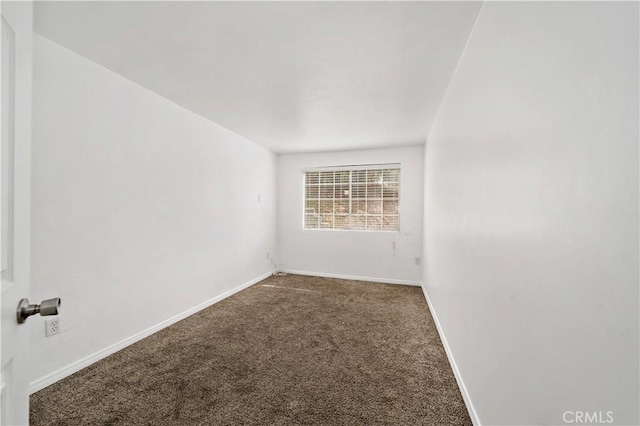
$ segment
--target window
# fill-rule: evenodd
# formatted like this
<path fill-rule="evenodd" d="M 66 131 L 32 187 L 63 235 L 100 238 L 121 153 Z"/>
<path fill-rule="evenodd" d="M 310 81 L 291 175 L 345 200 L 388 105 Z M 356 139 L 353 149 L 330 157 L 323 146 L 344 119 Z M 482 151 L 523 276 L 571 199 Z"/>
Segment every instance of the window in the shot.
<path fill-rule="evenodd" d="M 304 190 L 304 229 L 368 230 L 377 231 L 399 231 L 399 195 L 400 173 L 399 163 L 394 165 L 360 166 L 305 171 Z"/>

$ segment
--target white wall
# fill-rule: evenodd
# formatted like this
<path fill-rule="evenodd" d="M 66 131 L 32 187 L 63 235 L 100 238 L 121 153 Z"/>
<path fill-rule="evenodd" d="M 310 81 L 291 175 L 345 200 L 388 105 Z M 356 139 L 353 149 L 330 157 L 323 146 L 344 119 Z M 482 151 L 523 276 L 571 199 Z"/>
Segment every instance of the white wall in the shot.
<path fill-rule="evenodd" d="M 61 296 L 63 334 L 44 339 L 43 317 L 31 321 L 31 380 L 37 380 L 58 370 L 272 270 L 266 251 L 276 251 L 276 155 L 36 34 L 35 41 L 33 124 L 33 280 L 31 296 L 32 300 Z"/>
<path fill-rule="evenodd" d="M 422 216 L 423 194 L 423 146 L 399 148 L 303 154 L 279 155 L 278 160 L 278 221 L 279 265 L 280 269 L 324 275 L 347 276 L 411 283 L 418 283 L 421 279 L 421 266 L 415 265 L 415 257 L 422 257 Z M 303 230 L 302 216 L 303 212 L 303 169 L 313 167 L 389 163 L 401 162 L 400 215 L 400 232 L 331 231 L 327 230 Z M 393 249 L 394 241 L 396 246 L 395 255 Z"/>
<path fill-rule="evenodd" d="M 427 142 L 425 169 L 425 286 L 481 424 L 564 424 L 564 420 L 575 420 L 572 414 L 562 419 L 567 410 L 601 411 L 606 422 L 609 410 L 616 424 L 638 424 L 639 333 L 638 162 L 638 4 L 605 2 L 485 2 Z"/>

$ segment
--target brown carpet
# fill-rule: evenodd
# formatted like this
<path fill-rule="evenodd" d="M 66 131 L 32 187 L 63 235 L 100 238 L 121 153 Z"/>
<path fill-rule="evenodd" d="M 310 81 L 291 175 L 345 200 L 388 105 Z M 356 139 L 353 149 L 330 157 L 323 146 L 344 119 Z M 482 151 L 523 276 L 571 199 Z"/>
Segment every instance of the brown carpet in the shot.
<path fill-rule="evenodd" d="M 334 425 L 471 425 L 469 417 L 420 288 L 404 286 L 290 275 L 285 277 L 272 277 L 120 351 L 31 396 L 31 425 L 284 425 L 307 424 Z"/>

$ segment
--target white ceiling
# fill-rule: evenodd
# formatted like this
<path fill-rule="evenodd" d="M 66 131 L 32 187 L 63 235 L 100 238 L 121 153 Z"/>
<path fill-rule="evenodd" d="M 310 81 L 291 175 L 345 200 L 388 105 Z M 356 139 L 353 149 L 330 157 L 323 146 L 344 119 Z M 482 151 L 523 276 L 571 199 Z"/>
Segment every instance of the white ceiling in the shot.
<path fill-rule="evenodd" d="M 480 2 L 81 2 L 42 2 L 35 5 L 35 29 L 38 33 L 227 128 L 278 153 L 322 151 L 410 145 L 423 143 L 480 7 Z"/>

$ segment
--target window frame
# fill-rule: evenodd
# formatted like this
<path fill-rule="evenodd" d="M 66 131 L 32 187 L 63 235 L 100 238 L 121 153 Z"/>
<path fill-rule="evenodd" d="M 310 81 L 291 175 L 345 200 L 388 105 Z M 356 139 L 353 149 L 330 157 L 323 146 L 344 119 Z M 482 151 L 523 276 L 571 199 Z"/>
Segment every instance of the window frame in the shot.
<path fill-rule="evenodd" d="M 332 232 L 387 233 L 397 233 L 401 232 L 401 190 L 402 186 L 401 182 L 402 168 L 402 164 L 398 162 L 396 163 L 364 164 L 305 168 L 301 170 L 302 202 L 301 216 L 302 222 L 302 232 L 308 232 L 325 231 Z M 397 229 L 376 229 L 330 228 L 306 228 L 306 204 L 307 200 L 306 191 L 307 187 L 306 182 L 306 174 L 309 172 L 325 172 L 346 171 L 350 172 L 349 187 L 349 210 L 350 226 L 351 226 L 353 217 L 352 210 L 353 196 L 352 191 L 352 172 L 356 171 L 379 170 L 387 170 L 390 169 L 398 169 L 397 222 Z M 336 200 L 335 193 L 332 200 Z M 384 210 L 381 216 L 384 217 Z M 365 197 L 365 200 L 369 199 Z"/>

